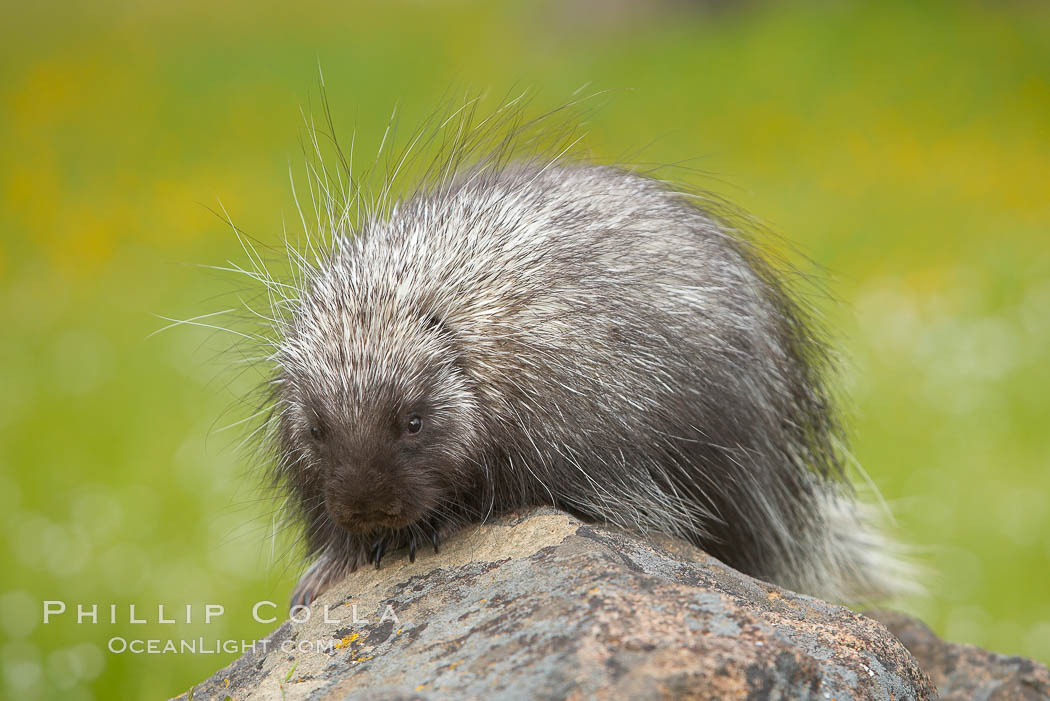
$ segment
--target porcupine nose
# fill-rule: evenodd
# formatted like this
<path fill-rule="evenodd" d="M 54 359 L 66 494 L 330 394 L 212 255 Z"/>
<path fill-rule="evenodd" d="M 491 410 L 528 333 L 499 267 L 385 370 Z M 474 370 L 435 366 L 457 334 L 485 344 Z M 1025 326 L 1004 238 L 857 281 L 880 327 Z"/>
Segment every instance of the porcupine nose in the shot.
<path fill-rule="evenodd" d="M 383 506 L 370 505 L 368 506 L 362 506 L 355 510 L 351 510 L 351 514 L 352 518 L 363 523 L 381 523 L 396 518 L 397 514 L 392 508 L 383 507 Z"/>
<path fill-rule="evenodd" d="M 381 480 L 364 476 L 343 483 L 340 490 L 338 514 L 344 525 L 351 528 L 360 529 L 378 525 L 391 525 L 400 517 L 401 509 L 392 490 Z"/>

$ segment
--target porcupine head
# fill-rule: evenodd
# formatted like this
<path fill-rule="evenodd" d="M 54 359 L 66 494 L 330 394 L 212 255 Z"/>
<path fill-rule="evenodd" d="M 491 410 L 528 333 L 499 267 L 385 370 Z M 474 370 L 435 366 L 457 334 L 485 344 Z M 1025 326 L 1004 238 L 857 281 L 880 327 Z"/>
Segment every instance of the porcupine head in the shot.
<path fill-rule="evenodd" d="M 283 469 L 295 474 L 287 482 L 297 498 L 309 549 L 321 558 L 305 577 L 301 588 L 322 589 L 328 582 L 315 581 L 317 574 L 330 579 L 371 560 L 377 567 L 386 547 L 408 546 L 414 556 L 417 543 L 435 544 L 443 528 L 443 508 L 476 481 L 473 456 L 481 428 L 472 382 L 458 362 L 459 351 L 455 337 L 446 329 L 441 310 L 409 278 L 381 279 L 360 269 L 371 264 L 362 250 L 367 233 L 334 249 L 325 265 L 312 269 L 298 308 L 281 342 L 279 368 L 279 453 Z M 307 601 L 313 592 L 302 592 Z"/>

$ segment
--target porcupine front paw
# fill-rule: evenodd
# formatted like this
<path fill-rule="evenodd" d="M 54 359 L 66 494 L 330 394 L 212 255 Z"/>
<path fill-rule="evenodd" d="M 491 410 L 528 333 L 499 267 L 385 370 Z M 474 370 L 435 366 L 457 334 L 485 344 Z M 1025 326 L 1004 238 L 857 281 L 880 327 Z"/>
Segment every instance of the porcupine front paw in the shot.
<path fill-rule="evenodd" d="M 439 543 L 442 537 L 447 534 L 444 529 L 439 526 L 436 520 L 431 519 L 422 523 L 411 525 L 400 538 L 393 535 L 384 535 L 373 542 L 370 552 L 368 561 L 380 570 L 381 561 L 388 548 L 395 543 L 395 539 L 407 544 L 410 562 L 414 563 L 418 547 L 429 542 L 433 547 L 435 554 L 439 552 Z"/>
<path fill-rule="evenodd" d="M 328 551 L 319 556 L 301 577 L 292 594 L 290 606 L 308 606 L 333 585 L 365 563 L 373 564 L 377 570 L 381 568 L 382 559 L 388 550 L 407 545 L 410 561 L 414 562 L 418 546 L 429 544 L 433 547 L 435 554 L 439 552 L 439 542 L 453 530 L 433 519 L 414 525 L 400 534 L 384 534 L 371 541 L 357 545 L 352 553 L 335 553 Z"/>

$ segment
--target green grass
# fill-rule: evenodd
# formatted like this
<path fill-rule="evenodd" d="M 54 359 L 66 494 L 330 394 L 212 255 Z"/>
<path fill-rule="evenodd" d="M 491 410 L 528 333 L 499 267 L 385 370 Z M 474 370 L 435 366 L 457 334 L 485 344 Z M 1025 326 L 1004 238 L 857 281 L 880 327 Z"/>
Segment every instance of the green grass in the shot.
<path fill-rule="evenodd" d="M 241 227 L 263 241 L 278 243 L 283 220 L 296 220 L 287 181 L 288 163 L 298 163 L 299 107 L 317 106 L 317 64 L 322 64 L 336 120 L 346 134 L 357 126 L 361 154 L 376 144 L 392 107 L 399 103 L 406 125 L 425 116 L 449 90 L 536 88 L 535 107 L 556 106 L 582 85 L 614 91 L 590 121 L 589 148 L 601 158 L 672 162 L 690 159 L 692 184 L 722 193 L 750 210 L 832 272 L 831 288 L 843 304 L 824 309 L 851 364 L 843 385 L 853 398 L 854 452 L 895 510 L 904 539 L 926 551 L 930 595 L 905 605 L 949 638 L 1050 661 L 1050 468 L 1050 91 L 1050 12 L 1040 3 L 779 3 L 719 14 L 646 14 L 608 21 L 555 4 L 381 3 L 357 5 L 76 2 L 44 9 L 6 8 L 0 44 L 0 393 L 0 592 L 1 695 L 22 698 L 154 698 L 183 692 L 237 655 L 114 655 L 104 649 L 109 638 L 254 639 L 273 627 L 251 621 L 252 602 L 287 600 L 296 565 L 271 554 L 270 505 L 260 500 L 236 431 L 216 430 L 244 415 L 235 398 L 253 378 L 229 372 L 221 338 L 183 328 L 152 336 L 161 315 L 184 318 L 220 308 L 232 282 L 193 266 L 244 259 L 227 227 L 207 210 L 221 201 Z M 121 605 L 123 623 L 74 625 L 69 616 L 41 626 L 41 600 Z M 188 602 L 196 605 L 193 624 L 127 624 L 128 603 L 155 620 L 158 602 L 171 610 Z M 204 603 L 225 604 L 227 614 L 209 626 L 200 622 Z"/>

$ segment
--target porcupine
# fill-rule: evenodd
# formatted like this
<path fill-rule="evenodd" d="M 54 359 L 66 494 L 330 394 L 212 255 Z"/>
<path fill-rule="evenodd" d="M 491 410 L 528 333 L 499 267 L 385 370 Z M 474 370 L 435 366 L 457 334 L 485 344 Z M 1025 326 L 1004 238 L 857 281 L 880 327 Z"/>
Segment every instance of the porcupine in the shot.
<path fill-rule="evenodd" d="M 685 539 L 745 573 L 798 591 L 851 601 L 882 596 L 902 586 L 905 571 L 845 478 L 845 438 L 828 378 L 835 363 L 806 306 L 786 283 L 786 274 L 720 213 L 686 191 L 646 175 L 565 156 L 519 155 L 513 134 L 470 164 L 463 153 L 444 157 L 414 193 L 387 209 L 376 203 L 351 227 L 347 203 L 322 186 L 313 193 L 332 230 L 326 244 L 310 244 L 316 260 L 301 258 L 295 282 L 271 284 L 284 304 L 274 318 L 276 373 L 271 383 L 275 482 L 289 494 L 287 510 L 300 525 L 313 563 L 298 582 L 291 604 L 307 604 L 345 575 L 367 562 L 379 567 L 386 551 L 404 547 L 414 561 L 419 544 L 434 545 L 460 527 L 521 506 L 550 505 L 587 520 Z"/>

